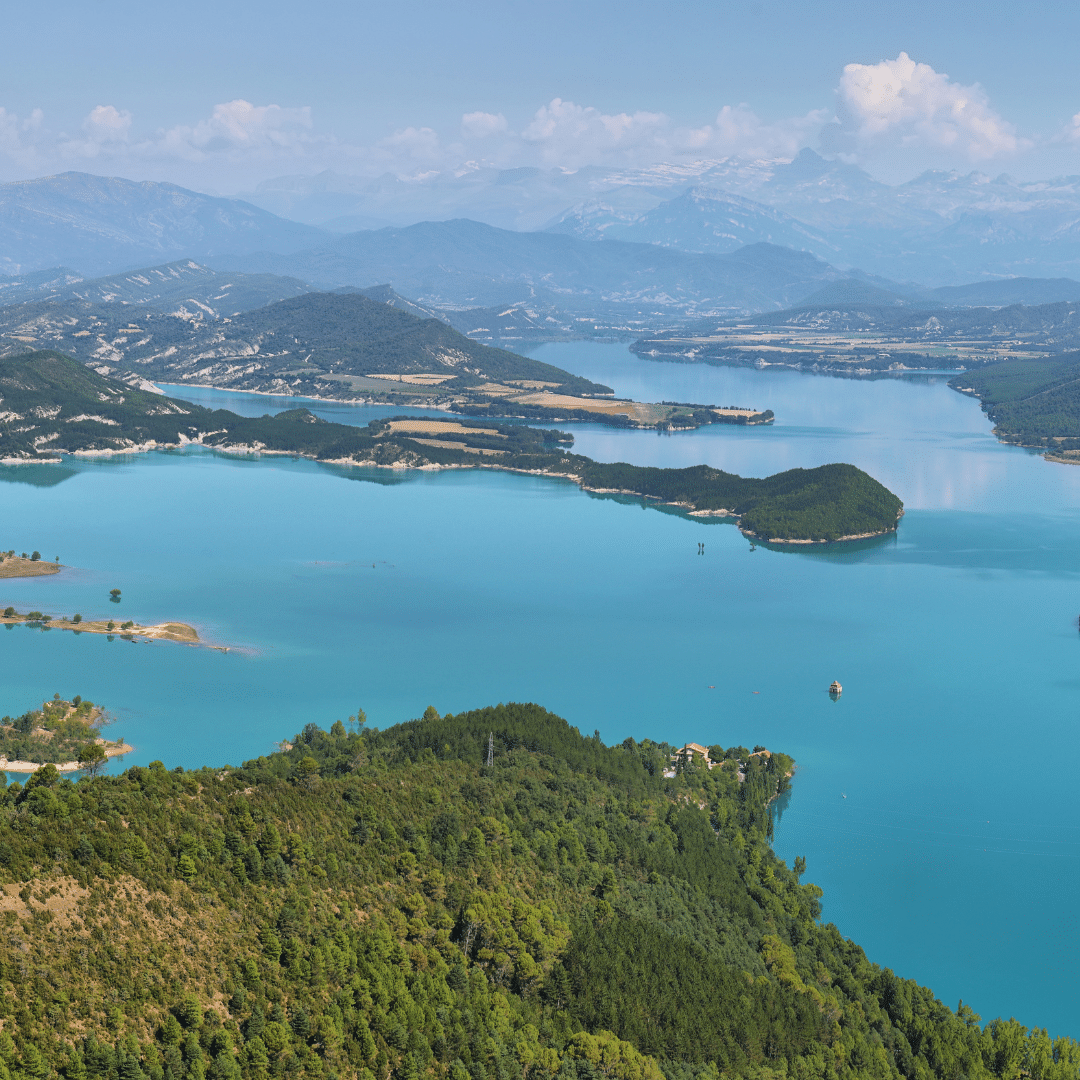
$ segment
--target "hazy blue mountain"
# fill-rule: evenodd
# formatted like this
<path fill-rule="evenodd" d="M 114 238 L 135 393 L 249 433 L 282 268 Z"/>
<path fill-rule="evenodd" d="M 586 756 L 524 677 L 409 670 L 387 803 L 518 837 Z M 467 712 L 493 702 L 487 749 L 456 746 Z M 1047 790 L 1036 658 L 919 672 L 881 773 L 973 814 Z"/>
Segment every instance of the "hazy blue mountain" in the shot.
<path fill-rule="evenodd" d="M 142 182 L 70 172 L 58 175 L 0 185 L 0 270 L 12 275 L 57 266 L 70 266 L 83 275 L 101 274 L 183 258 L 262 250 L 292 251 L 312 246 L 324 235 L 321 230 L 281 218 L 242 201 L 203 195 L 168 183 Z"/>
<path fill-rule="evenodd" d="M 525 301 L 486 308 L 440 308 L 424 306 L 399 295 L 388 284 L 361 289 L 347 287 L 336 291 L 340 293 L 358 292 L 370 298 L 422 317 L 439 319 L 473 340 L 511 349 L 519 349 L 526 345 L 552 341 L 580 339 L 622 339 L 641 332 L 645 327 L 643 322 L 634 323 L 626 319 L 613 321 L 600 318 L 576 316 L 551 305 Z"/>
<path fill-rule="evenodd" d="M 924 307 L 926 302 L 909 295 L 886 289 L 860 278 L 844 278 L 828 283 L 800 300 L 797 307 L 808 307 L 830 305 L 845 307 L 852 304 L 882 306 L 905 306 L 919 301 Z"/>
<path fill-rule="evenodd" d="M 606 202 L 598 201 L 575 208 L 565 213 L 548 230 L 589 239 L 614 239 L 672 247 L 692 252 L 728 253 L 748 244 L 763 242 L 809 251 L 824 259 L 835 258 L 839 252 L 825 235 L 780 211 L 743 197 L 701 188 L 694 188 L 643 213 L 632 215 L 616 209 Z"/>
<path fill-rule="evenodd" d="M 385 284 L 425 305 L 462 308 L 507 305 L 528 301 L 578 313 L 621 312 L 756 311 L 786 307 L 819 286 L 844 275 L 811 254 L 768 244 L 754 244 L 729 254 L 692 254 L 653 245 L 612 241 L 593 242 L 561 234 L 511 232 L 465 219 L 354 233 L 305 252 L 283 255 L 266 253 L 218 258 L 211 265 L 244 271 L 293 275 L 324 288 Z"/>
<path fill-rule="evenodd" d="M 464 217 L 505 228 L 528 231 L 541 229 L 569 208 L 599 198 L 633 214 L 643 212 L 717 171 L 712 161 L 691 165 L 659 165 L 643 169 L 619 170 L 593 166 L 575 170 L 528 168 L 500 169 L 472 164 L 460 169 L 407 178 L 389 174 L 373 178 L 348 176 L 329 171 L 313 176 L 285 176 L 266 181 L 242 197 L 255 205 L 285 217 L 341 232 Z"/>
<path fill-rule="evenodd" d="M 880 183 L 855 166 L 825 159 L 810 150 L 803 150 L 794 160 L 755 174 L 740 189 L 741 193 L 784 212 L 822 232 L 839 252 L 833 262 L 894 278 L 920 281 L 937 286 L 960 284 L 986 275 L 1055 277 L 1080 272 L 1080 177 L 1065 177 L 1039 182 L 1018 181 L 1005 174 L 992 178 L 983 174 L 930 171 L 900 186 Z"/>
<path fill-rule="evenodd" d="M 233 314 L 261 307 L 272 302 L 312 291 L 307 284 L 297 279 L 267 274 L 226 273 L 215 271 L 190 260 L 181 261 L 99 278 L 84 279 L 70 271 L 54 270 L 0 280 L 0 307 L 32 299 L 44 301 L 132 304 L 148 306 L 160 311 L 204 312 L 215 317 Z"/>
<path fill-rule="evenodd" d="M 54 267 L 20 275 L 0 277 L 0 305 L 21 302 L 42 295 L 50 295 L 56 291 L 83 280 L 81 275 L 67 267 Z"/>
<path fill-rule="evenodd" d="M 991 277 L 1080 275 L 1080 177 L 1061 177 L 1039 182 L 1018 181 L 1006 175 L 930 171 L 906 183 L 890 186 L 857 167 L 805 149 L 792 160 L 742 160 L 733 158 L 630 169 L 590 167 L 568 173 L 558 170 L 472 167 L 405 178 L 390 176 L 368 179 L 325 173 L 315 177 L 285 177 L 267 182 L 246 198 L 276 213 L 344 230 L 462 217 L 520 231 L 550 228 L 583 238 L 603 237 L 673 246 L 682 250 L 723 251 L 760 240 L 811 251 L 834 265 L 892 279 L 943 287 Z"/>
<path fill-rule="evenodd" d="M 1080 301 L 1080 282 L 1069 278 L 1037 278 L 1019 277 L 1004 280 L 976 282 L 968 285 L 940 287 L 929 291 L 929 295 L 947 305 L 961 307 L 1002 307 L 1016 304 L 1039 305 Z"/>
<path fill-rule="evenodd" d="M 445 313 L 437 309 L 425 306 L 400 295 L 387 284 L 383 284 L 362 289 L 358 289 L 352 286 L 344 287 L 335 291 L 341 294 L 347 294 L 357 292 L 375 301 L 387 304 L 400 310 L 407 311 L 421 318 L 437 318 L 449 323 L 445 317 Z"/>
<path fill-rule="evenodd" d="M 74 300 L 29 302 L 0 308 L 0 356 L 20 355 L 30 349 L 50 349 L 65 353 L 103 373 L 124 372 L 136 379 L 202 383 L 233 388 L 327 396 L 356 396 L 352 378 L 373 374 L 443 373 L 450 381 L 462 378 L 540 380 L 574 393 L 611 393 L 607 388 L 543 363 L 469 339 L 443 321 L 404 310 L 357 293 L 306 293 L 228 318 L 215 318 L 206 310 L 161 312 L 148 306 Z M 383 382 L 360 387 L 365 392 L 393 387 Z"/>

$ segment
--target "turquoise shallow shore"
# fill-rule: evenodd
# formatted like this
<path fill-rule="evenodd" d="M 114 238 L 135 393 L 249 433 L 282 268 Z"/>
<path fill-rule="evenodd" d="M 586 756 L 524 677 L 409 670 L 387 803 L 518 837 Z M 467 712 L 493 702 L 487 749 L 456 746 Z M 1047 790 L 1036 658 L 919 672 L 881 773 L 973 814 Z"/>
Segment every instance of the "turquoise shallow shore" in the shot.
<path fill-rule="evenodd" d="M 866 469 L 900 495 L 908 509 L 897 537 L 847 550 L 787 553 L 752 547 L 731 524 L 694 521 L 627 500 L 586 495 L 569 483 L 485 471 L 408 474 L 331 467 L 279 458 L 239 460 L 198 452 L 0 470 L 4 547 L 37 548 L 77 568 L 50 579 L 0 581 L 0 602 L 47 612 L 191 622 L 206 640 L 238 647 L 228 652 L 2 628 L 3 712 L 19 712 L 55 691 L 99 700 L 118 715 L 115 730 L 138 748 L 126 762 L 239 763 L 312 721 L 326 725 L 363 707 L 379 727 L 418 715 L 429 703 L 446 712 L 507 699 L 538 701 L 611 742 L 632 736 L 777 746 L 800 762 L 792 796 L 780 811 L 775 844 L 782 857 L 807 856 L 809 877 L 826 889 L 825 914 L 881 963 L 931 986 L 951 1006 L 961 996 L 986 1018 L 1001 1014 L 1077 1037 L 1074 983 L 1080 940 L 1073 900 L 1080 877 L 1080 828 L 1073 791 L 1080 696 L 1080 471 L 996 443 L 977 405 L 933 378 L 857 382 L 782 372 L 701 368 L 638 361 L 620 346 L 547 346 L 536 355 L 639 397 L 773 408 L 773 428 L 716 427 L 673 436 L 576 426 L 577 450 L 600 459 L 676 465 L 705 462 L 752 476 L 842 459 Z M 293 402 L 191 390 L 191 398 L 248 412 L 277 411 Z M 361 423 L 388 410 L 323 404 L 320 414 Z M 846 689 L 835 704 L 825 691 L 835 677 Z M 118 608 L 107 602 L 112 587 L 124 590 Z"/>

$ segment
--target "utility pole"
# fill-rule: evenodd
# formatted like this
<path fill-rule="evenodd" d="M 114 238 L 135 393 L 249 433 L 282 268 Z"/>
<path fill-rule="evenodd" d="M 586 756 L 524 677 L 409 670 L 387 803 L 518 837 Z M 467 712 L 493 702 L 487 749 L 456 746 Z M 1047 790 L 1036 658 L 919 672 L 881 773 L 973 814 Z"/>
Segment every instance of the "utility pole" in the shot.
<path fill-rule="evenodd" d="M 489 737 L 486 764 L 488 768 L 493 766 L 494 747 L 493 742 L 493 732 L 489 732 Z"/>

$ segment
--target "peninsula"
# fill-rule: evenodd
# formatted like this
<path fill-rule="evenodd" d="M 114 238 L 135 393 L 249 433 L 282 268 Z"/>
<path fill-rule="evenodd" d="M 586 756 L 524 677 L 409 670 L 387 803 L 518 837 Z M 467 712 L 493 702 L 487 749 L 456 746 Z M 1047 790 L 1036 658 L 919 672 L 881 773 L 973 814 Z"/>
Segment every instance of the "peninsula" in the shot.
<path fill-rule="evenodd" d="M 44 629 L 68 630 L 77 634 L 84 633 L 115 635 L 130 639 L 174 641 L 194 645 L 200 643 L 196 629 L 184 623 L 172 622 L 147 626 L 128 620 L 118 623 L 114 619 L 104 620 L 83 620 L 79 614 L 70 619 L 66 617 L 56 618 L 38 611 L 19 613 L 11 605 L 0 612 L 0 625 L 29 624 Z"/>
<path fill-rule="evenodd" d="M 207 305 L 166 313 L 124 303 L 94 303 L 76 299 L 21 304 L 0 309 L 0 355 L 15 356 L 30 347 L 58 349 L 137 390 L 150 385 L 147 380 L 334 400 L 431 408 L 457 412 L 474 410 L 483 415 L 559 421 L 580 420 L 619 426 L 685 429 L 712 423 L 768 422 L 767 410 L 723 409 L 697 404 L 636 402 L 614 399 L 611 388 L 534 359 L 475 341 L 438 319 L 393 306 L 402 299 L 391 293 L 387 302 L 350 291 L 305 293 L 225 318 L 208 317 Z"/>
<path fill-rule="evenodd" d="M 10 549 L 7 553 L 0 552 L 0 579 L 5 578 L 46 576 L 58 573 L 61 568 L 61 564 L 42 560 L 36 551 L 30 556 L 24 555 L 18 556 Z"/>
<path fill-rule="evenodd" d="M 29 711 L 16 718 L 5 716 L 0 719 L 0 771 L 33 772 L 46 763 L 54 766 L 59 772 L 96 771 L 107 759 L 129 753 L 133 748 L 122 740 L 108 741 L 101 736 L 101 729 L 111 721 L 104 709 L 77 695 L 70 701 L 62 700 L 57 693 L 52 700 L 46 700 L 39 709 Z"/>
<path fill-rule="evenodd" d="M 1080 465 L 1080 351 L 1050 357 L 1002 362 L 956 376 L 949 383 L 956 390 L 974 395 L 980 400 L 984 411 L 994 424 L 994 432 L 1002 442 L 1043 450 L 1047 460 Z"/>
<path fill-rule="evenodd" d="M 7 828 L 0 839 L 0 965 L 5 981 L 0 1057 L 11 1076 L 206 1078 L 338 1077 L 342 1080 L 672 1080 L 818 1078 L 912 1080 L 1077 1078 L 1080 1044 L 1009 1019 L 985 1024 L 968 1006 L 947 1007 L 931 990 L 880 965 L 822 916 L 822 890 L 808 879 L 804 857 L 786 865 L 771 849 L 773 798 L 790 790 L 791 757 L 738 746 L 707 750 L 725 767 L 709 769 L 692 762 L 666 779 L 675 745 L 629 736 L 611 747 L 534 704 L 508 704 L 450 715 L 429 707 L 422 718 L 381 731 L 358 731 L 357 717 L 323 730 L 310 722 L 275 751 L 232 767 L 170 768 L 162 761 L 73 782 L 48 766 L 0 791 Z"/>
<path fill-rule="evenodd" d="M 623 463 L 606 464 L 564 451 L 574 437 L 562 431 L 499 423 L 492 419 L 431 420 L 406 417 L 372 421 L 365 429 L 324 421 L 302 407 L 256 418 L 241 417 L 226 410 L 211 410 L 125 385 L 57 353 L 38 353 L 0 361 L 0 391 L 9 419 L 0 422 L 0 457 L 9 462 L 59 460 L 59 454 L 114 454 L 197 445 L 228 452 L 294 455 L 340 465 L 401 468 L 487 467 L 570 479 L 593 492 L 628 494 L 698 514 L 737 517 L 742 528 L 767 540 L 823 543 L 895 531 L 903 507 L 899 499 L 870 476 L 850 464 L 832 464 L 809 470 L 795 469 L 762 479 L 744 478 L 702 465 L 679 469 L 645 468 Z"/>

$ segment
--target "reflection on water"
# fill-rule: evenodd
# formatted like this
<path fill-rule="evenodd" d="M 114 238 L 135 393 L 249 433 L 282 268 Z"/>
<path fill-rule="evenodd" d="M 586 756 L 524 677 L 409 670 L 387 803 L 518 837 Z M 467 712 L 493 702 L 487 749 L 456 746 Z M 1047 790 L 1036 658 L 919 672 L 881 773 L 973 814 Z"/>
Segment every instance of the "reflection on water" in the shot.
<path fill-rule="evenodd" d="M 777 421 L 765 427 L 715 425 L 689 432 L 662 433 L 619 429 L 597 424 L 562 424 L 575 435 L 574 451 L 600 460 L 669 467 L 706 464 L 745 476 L 763 476 L 797 467 L 810 468 L 832 462 L 850 462 L 865 470 L 900 496 L 907 509 L 945 509 L 1008 514 L 1070 512 L 1080 504 L 1080 467 L 1045 462 L 1039 453 L 999 444 L 977 401 L 948 388 L 948 375 L 917 375 L 876 379 L 845 379 L 797 371 L 723 367 L 642 360 L 621 345 L 573 342 L 546 344 L 531 352 L 536 358 L 613 387 L 619 395 L 647 401 L 673 400 L 774 409 Z M 244 415 L 258 415 L 304 405 L 325 419 L 360 426 L 392 414 L 447 415 L 397 406 L 364 406 L 178 386 L 161 387 L 167 392 L 211 408 L 228 408 Z"/>
<path fill-rule="evenodd" d="M 0 465 L 0 483 L 26 484 L 37 487 L 53 487 L 76 474 L 76 470 L 61 464 L 47 464 L 30 463 L 15 465 Z"/>
<path fill-rule="evenodd" d="M 541 350 L 542 358 L 645 398 L 772 406 L 779 417 L 774 428 L 714 427 L 672 436 L 574 425 L 579 451 L 644 464 L 713 464 L 752 475 L 839 459 L 861 465 L 899 493 L 909 507 L 897 536 L 876 544 L 788 553 L 751 545 L 736 529 L 639 508 L 639 500 L 585 496 L 568 482 L 475 469 L 427 473 L 351 469 L 271 456 L 256 461 L 195 451 L 31 468 L 69 479 L 58 487 L 14 482 L 3 489 L 8 545 L 56 549 L 75 570 L 44 579 L 0 579 L 0 603 L 54 614 L 113 615 L 107 590 L 122 588 L 121 612 L 141 623 L 184 620 L 209 641 L 248 647 L 224 653 L 161 643 L 130 648 L 97 635 L 5 633 L 3 711 L 15 715 L 57 691 L 101 701 L 118 714 L 136 763 L 240 763 L 313 722 L 325 726 L 363 707 L 379 727 L 420 715 L 429 703 L 445 713 L 502 701 L 538 701 L 611 743 L 627 737 L 782 748 L 798 761 L 792 796 L 774 808 L 777 850 L 787 861 L 805 855 L 808 880 L 825 888 L 824 915 L 901 976 L 917 978 L 950 1004 L 961 996 L 986 1018 L 1003 1015 L 1076 1037 L 1075 988 L 1080 942 L 1075 903 L 1080 852 L 1073 775 L 1080 752 L 1080 565 L 1079 472 L 995 443 L 978 405 L 933 379 L 862 382 L 791 373 L 649 364 L 620 349 L 567 345 Z M 365 424 L 375 414 L 367 407 L 335 406 L 335 418 Z M 247 395 L 229 395 L 227 406 L 280 412 Z M 826 690 L 834 678 L 845 686 L 835 703 Z"/>
<path fill-rule="evenodd" d="M 283 395 L 259 394 L 224 390 L 212 387 L 196 387 L 179 384 L 157 383 L 158 388 L 169 397 L 181 399 L 211 410 L 224 409 L 245 417 L 259 417 L 301 407 L 306 408 L 314 414 L 329 421 L 363 427 L 372 420 L 398 415 L 414 415 L 432 417 L 450 415 L 439 410 L 421 409 L 404 405 L 371 405 L 359 406 L 349 403 Z"/>
<path fill-rule="evenodd" d="M 716 425 L 690 432 L 664 433 L 619 430 L 597 425 L 573 425 L 576 452 L 604 461 L 622 461 L 666 467 L 681 467 L 703 463 L 742 475 L 762 476 L 797 467 L 809 468 L 832 462 L 849 462 L 865 470 L 899 495 L 908 509 L 950 509 L 996 513 L 1038 513 L 1071 510 L 1080 505 L 1080 467 L 1047 463 L 1035 452 L 999 444 L 977 401 L 950 389 L 947 376 L 916 376 L 878 380 L 844 379 L 793 371 L 654 362 L 640 359 L 621 346 L 576 342 L 548 344 L 534 351 L 535 357 L 612 386 L 619 395 L 645 400 L 673 400 L 774 409 L 776 422 L 763 428 Z"/>

